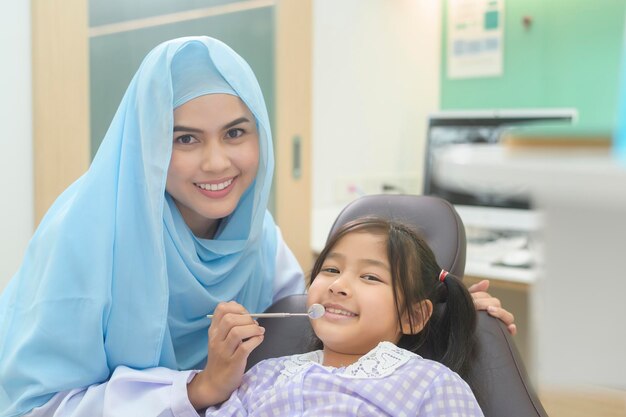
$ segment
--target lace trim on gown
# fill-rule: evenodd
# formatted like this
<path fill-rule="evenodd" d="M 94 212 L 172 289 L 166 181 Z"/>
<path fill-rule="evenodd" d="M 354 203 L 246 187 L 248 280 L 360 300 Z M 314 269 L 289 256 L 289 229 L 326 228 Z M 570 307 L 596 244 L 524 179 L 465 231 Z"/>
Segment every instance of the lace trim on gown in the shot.
<path fill-rule="evenodd" d="M 279 383 L 291 378 L 298 374 L 315 365 L 320 366 L 339 376 L 350 378 L 383 378 L 388 376 L 411 359 L 419 356 L 414 353 L 398 347 L 390 342 L 381 342 L 373 349 L 362 357 L 356 362 L 346 367 L 338 368 L 320 365 L 323 363 L 323 352 L 320 350 L 298 355 L 294 355 L 286 358 L 283 363 L 283 368 L 278 377 L 276 382 Z"/>

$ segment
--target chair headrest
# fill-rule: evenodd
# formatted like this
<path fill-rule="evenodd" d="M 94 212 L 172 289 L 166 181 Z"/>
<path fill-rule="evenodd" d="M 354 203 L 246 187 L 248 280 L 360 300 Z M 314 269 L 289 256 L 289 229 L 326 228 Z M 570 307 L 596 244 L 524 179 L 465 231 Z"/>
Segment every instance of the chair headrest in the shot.
<path fill-rule="evenodd" d="M 440 266 L 459 278 L 463 278 L 466 256 L 466 241 L 464 225 L 454 207 L 448 202 L 440 198 L 431 196 L 382 194 L 380 195 L 368 195 L 355 200 L 346 206 L 336 219 L 329 234 L 329 238 L 340 227 L 348 222 L 364 216 L 374 216 L 402 222 L 416 228 L 432 249 Z"/>

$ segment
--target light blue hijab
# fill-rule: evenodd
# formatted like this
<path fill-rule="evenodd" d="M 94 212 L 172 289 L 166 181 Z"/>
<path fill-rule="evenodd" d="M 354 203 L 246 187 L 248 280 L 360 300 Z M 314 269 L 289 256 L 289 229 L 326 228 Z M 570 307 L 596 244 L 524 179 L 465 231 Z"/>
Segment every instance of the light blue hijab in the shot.
<path fill-rule="evenodd" d="M 137 368 L 163 366 L 175 369 L 188 369 L 199 366 L 206 359 L 208 318 L 219 301 L 236 300 L 250 311 L 262 311 L 271 303 L 276 251 L 275 224 L 266 209 L 274 167 L 270 127 L 262 94 L 253 72 L 244 60 L 222 42 L 206 37 L 187 37 L 163 43 L 148 54 L 130 84 L 90 169 L 57 199 L 36 230 L 20 268 L 0 298 L 0 416 L 19 415 L 48 401 L 57 392 L 105 381 L 119 364 Z M 259 169 L 255 180 L 242 197 L 235 211 L 221 222 L 213 241 L 194 237 L 170 196 L 164 191 L 171 152 L 174 108 L 196 97 L 214 92 L 239 96 L 256 118 L 260 144 Z"/>

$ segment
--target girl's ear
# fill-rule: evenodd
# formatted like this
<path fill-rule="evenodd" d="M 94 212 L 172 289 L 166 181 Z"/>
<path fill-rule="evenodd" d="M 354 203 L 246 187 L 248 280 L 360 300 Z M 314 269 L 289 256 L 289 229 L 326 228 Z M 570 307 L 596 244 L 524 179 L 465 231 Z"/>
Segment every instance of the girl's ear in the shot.
<path fill-rule="evenodd" d="M 413 314 L 412 321 L 413 323 L 411 327 L 411 323 L 406 315 L 406 313 L 402 319 L 402 333 L 413 335 L 422 331 L 426 325 L 432 314 L 433 310 L 433 303 L 429 300 L 424 300 L 413 305 L 412 313 Z"/>

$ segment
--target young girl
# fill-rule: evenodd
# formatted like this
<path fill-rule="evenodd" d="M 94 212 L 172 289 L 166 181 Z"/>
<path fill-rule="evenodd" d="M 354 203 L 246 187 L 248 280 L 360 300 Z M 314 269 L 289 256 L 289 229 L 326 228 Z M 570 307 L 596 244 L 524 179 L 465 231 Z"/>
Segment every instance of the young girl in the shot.
<path fill-rule="evenodd" d="M 314 332 L 321 342 L 321 349 L 310 353 L 262 361 L 245 374 L 241 387 L 224 403 L 207 409 L 206 416 L 258 416 L 271 415 L 292 416 L 309 415 L 356 416 L 483 416 L 470 387 L 461 377 L 468 378 L 468 366 L 474 354 L 476 317 L 471 297 L 460 281 L 439 268 L 432 252 L 425 242 L 408 227 L 396 222 L 372 218 L 361 218 L 345 225 L 331 238 L 314 266 L 307 302 L 325 305 L 325 316 L 312 322 Z M 438 362 L 424 359 L 413 352 L 424 344 Z"/>
<path fill-rule="evenodd" d="M 0 416 L 30 416 L 157 415 L 179 415 L 180 408 L 200 408 L 226 400 L 242 379 L 248 353 L 262 341 L 262 329 L 242 313 L 263 311 L 273 301 L 284 296 L 305 291 L 303 274 L 266 209 L 272 179 L 273 155 L 270 128 L 262 93 L 252 71 L 243 59 L 222 42 L 206 37 L 187 37 L 164 42 L 148 54 L 132 80 L 90 169 L 57 199 L 35 232 L 21 266 L 0 297 Z M 476 287 L 477 308 L 500 304 L 480 287 Z M 493 313 L 511 325 L 512 317 L 502 308 Z M 215 315 L 209 339 L 207 313 Z M 129 389 L 129 377 L 142 388 Z"/>

